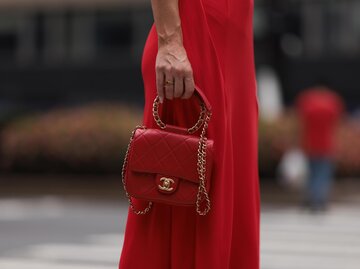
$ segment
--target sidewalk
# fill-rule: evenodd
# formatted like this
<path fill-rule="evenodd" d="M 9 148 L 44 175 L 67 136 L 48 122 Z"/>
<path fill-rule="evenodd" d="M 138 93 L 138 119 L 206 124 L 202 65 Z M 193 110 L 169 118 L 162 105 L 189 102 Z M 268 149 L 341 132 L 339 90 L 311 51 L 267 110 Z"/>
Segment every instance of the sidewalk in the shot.
<path fill-rule="evenodd" d="M 0 269 L 116 269 L 122 246 L 128 206 L 126 201 L 102 201 L 87 199 L 78 200 L 67 197 L 46 196 L 34 198 L 4 198 L 0 199 L 0 253 Z M 267 204 L 262 207 L 261 218 L 261 269 L 358 269 L 360 262 L 360 212 L 357 206 L 334 204 L 330 211 L 325 214 L 313 214 L 293 206 Z"/>

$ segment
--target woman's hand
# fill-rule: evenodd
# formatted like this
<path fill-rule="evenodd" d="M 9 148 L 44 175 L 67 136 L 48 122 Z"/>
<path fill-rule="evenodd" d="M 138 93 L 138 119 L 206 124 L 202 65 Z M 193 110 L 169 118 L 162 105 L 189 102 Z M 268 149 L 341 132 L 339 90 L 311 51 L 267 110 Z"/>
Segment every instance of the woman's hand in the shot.
<path fill-rule="evenodd" d="M 194 82 L 192 68 L 183 45 L 181 23 L 178 0 L 151 0 L 155 24 L 158 37 L 158 52 L 156 60 L 156 82 L 157 92 L 161 102 L 163 102 L 164 97 L 169 99 L 178 98 L 190 98 L 194 91 Z"/>
<path fill-rule="evenodd" d="M 187 56 L 187 54 L 182 42 L 176 41 L 171 41 L 164 44 L 159 43 L 158 52 L 156 60 L 156 76 L 157 92 L 161 102 L 163 102 L 164 97 L 168 99 L 179 98 L 187 99 L 191 97 L 194 91 L 194 81 L 192 68 Z"/>

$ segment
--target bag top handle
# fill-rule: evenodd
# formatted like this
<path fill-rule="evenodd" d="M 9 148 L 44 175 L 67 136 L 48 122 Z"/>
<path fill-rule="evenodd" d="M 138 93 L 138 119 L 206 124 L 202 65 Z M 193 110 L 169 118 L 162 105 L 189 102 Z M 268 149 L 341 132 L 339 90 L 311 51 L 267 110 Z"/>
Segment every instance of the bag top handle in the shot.
<path fill-rule="evenodd" d="M 209 102 L 204 93 L 199 87 L 195 85 L 195 89 L 194 93 L 199 100 L 200 102 L 200 107 L 201 109 L 198 121 L 191 127 L 187 129 L 187 132 L 191 134 L 192 133 L 196 132 L 204 123 L 207 116 L 207 115 L 211 115 L 211 110 L 212 108 Z M 160 101 L 159 96 L 157 95 L 154 100 L 153 104 L 153 108 L 152 110 L 154 119 L 157 124 L 161 129 L 165 129 L 166 128 L 166 124 L 160 118 L 158 109 Z"/>
<path fill-rule="evenodd" d="M 200 99 L 205 105 L 206 109 L 210 112 L 211 112 L 212 108 L 210 103 L 203 91 L 196 85 L 195 84 L 195 89 L 194 93 L 197 94 Z"/>

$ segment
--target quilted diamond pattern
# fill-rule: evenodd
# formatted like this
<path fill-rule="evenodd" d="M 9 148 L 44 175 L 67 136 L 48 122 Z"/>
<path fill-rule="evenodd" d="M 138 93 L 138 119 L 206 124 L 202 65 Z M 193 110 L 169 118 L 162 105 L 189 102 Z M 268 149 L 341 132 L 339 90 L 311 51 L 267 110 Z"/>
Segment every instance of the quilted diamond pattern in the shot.
<path fill-rule="evenodd" d="M 186 135 L 164 131 L 159 129 L 137 129 L 135 133 L 129 153 L 126 181 L 128 191 L 130 195 L 136 198 L 173 204 L 184 205 L 195 205 L 196 197 L 198 190 L 198 182 L 199 178 L 197 170 L 197 154 L 199 137 L 190 135 Z M 170 195 L 159 192 L 157 186 L 155 178 L 159 174 L 180 178 L 176 191 Z M 210 180 L 213 163 L 213 141 L 208 138 L 207 145 L 206 178 L 206 187 L 209 191 L 210 185 Z"/>

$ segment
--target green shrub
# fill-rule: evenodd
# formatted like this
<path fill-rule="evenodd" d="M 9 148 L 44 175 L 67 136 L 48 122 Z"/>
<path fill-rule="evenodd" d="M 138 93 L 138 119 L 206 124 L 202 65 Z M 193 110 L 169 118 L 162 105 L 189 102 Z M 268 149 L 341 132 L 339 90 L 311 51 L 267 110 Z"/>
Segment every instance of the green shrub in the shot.
<path fill-rule="evenodd" d="M 347 176 L 360 176 L 360 124 L 359 120 L 348 120 L 342 123 L 337 134 L 336 152 L 335 157 L 336 157 L 337 169 L 342 175 Z"/>
<path fill-rule="evenodd" d="M 5 126 L 1 135 L 1 166 L 4 171 L 58 172 L 119 172 L 126 147 L 132 130 L 136 125 L 141 123 L 141 110 L 129 106 L 112 104 L 94 104 L 76 108 L 64 108 L 54 110 L 42 115 L 32 115 L 21 118 Z"/>
<path fill-rule="evenodd" d="M 296 116 L 292 110 L 288 112 L 276 120 L 271 122 L 267 122 L 260 119 L 259 126 L 259 171 L 261 176 L 266 177 L 272 177 L 275 175 L 275 171 L 282 156 L 292 145 L 296 144 L 299 138 L 298 135 L 298 122 Z"/>

